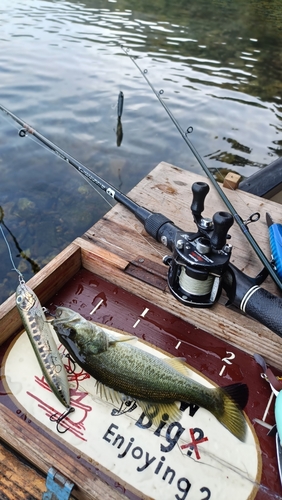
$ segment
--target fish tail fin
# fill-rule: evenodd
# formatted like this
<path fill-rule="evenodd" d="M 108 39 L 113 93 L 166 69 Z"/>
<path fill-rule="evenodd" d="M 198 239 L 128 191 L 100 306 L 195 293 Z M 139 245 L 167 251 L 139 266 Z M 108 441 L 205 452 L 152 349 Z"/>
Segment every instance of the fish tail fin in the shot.
<path fill-rule="evenodd" d="M 220 411 L 218 408 L 213 412 L 215 417 L 234 435 L 241 441 L 245 440 L 247 428 L 246 420 L 242 411 L 247 404 L 249 392 L 247 384 L 237 383 L 225 387 L 216 389 L 221 402 L 220 407 Z"/>

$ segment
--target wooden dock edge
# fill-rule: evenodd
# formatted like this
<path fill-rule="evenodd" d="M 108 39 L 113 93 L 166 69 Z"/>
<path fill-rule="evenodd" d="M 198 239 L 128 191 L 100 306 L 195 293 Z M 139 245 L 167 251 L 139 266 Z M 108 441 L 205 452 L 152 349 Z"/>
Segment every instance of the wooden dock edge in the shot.
<path fill-rule="evenodd" d="M 81 252 L 79 247 L 74 242 L 67 247 L 54 259 L 29 280 L 28 284 L 35 292 L 43 304 L 55 294 L 81 267 Z M 15 304 L 15 293 L 0 306 L 0 345 L 22 327 L 21 319 Z"/>
<path fill-rule="evenodd" d="M 53 441 L 41 434 L 39 434 L 27 423 L 17 416 L 12 414 L 4 405 L 0 404 L 0 438 L 24 457 L 39 469 L 46 474 L 51 466 L 53 467 L 76 485 L 72 491 L 72 497 L 82 500 L 123 500 L 126 498 L 118 489 L 114 489 L 92 472 L 85 469 L 85 465 L 75 458 L 70 454 L 63 453 L 58 453 L 58 447 Z M 76 456 L 77 452 L 69 444 L 68 447 Z"/>

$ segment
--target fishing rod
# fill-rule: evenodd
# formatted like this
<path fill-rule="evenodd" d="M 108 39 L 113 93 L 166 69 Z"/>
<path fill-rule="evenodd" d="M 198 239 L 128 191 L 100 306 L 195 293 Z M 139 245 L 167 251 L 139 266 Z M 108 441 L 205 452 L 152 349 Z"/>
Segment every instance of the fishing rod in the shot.
<path fill-rule="evenodd" d="M 26 123 L 20 118 L 0 104 L 0 111 L 15 122 L 22 127 L 19 131 L 19 136 L 23 138 L 29 135 L 37 140 L 38 143 L 52 152 L 76 169 L 87 181 L 90 185 L 99 187 L 103 191 L 109 196 L 127 207 L 133 213 L 136 209 L 136 204 L 129 198 L 120 191 L 86 167 L 73 157 L 48 139 Z M 142 210 L 134 215 L 141 217 L 141 222 L 142 222 L 142 218 L 147 216 L 149 212 L 144 209 L 144 214 Z"/>
<path fill-rule="evenodd" d="M 232 246 L 227 243 L 228 231 L 233 223 L 233 217 L 230 213 L 221 211 L 214 214 L 213 219 L 201 217 L 204 210 L 204 201 L 209 191 L 209 185 L 203 182 L 195 182 L 192 186 L 193 197 L 191 207 L 191 211 L 197 228 L 196 232 L 185 232 L 163 214 L 153 212 L 139 205 L 109 183 L 83 165 L 77 160 L 27 124 L 6 108 L 0 104 L 0 112 L 21 127 L 18 133 L 20 137 L 29 136 L 73 167 L 94 188 L 98 187 L 110 197 L 128 208 L 143 225 L 148 234 L 168 248 L 173 254 L 164 257 L 163 261 L 169 268 L 167 278 L 168 286 L 174 297 L 184 305 L 194 307 L 211 307 L 219 298 L 222 288 L 226 291 L 230 304 L 234 305 L 282 337 L 282 300 L 259 286 L 266 276 L 262 271 L 256 278 L 250 278 L 230 263 Z"/>
<path fill-rule="evenodd" d="M 142 75 L 162 105 L 168 115 L 180 133 L 182 137 L 190 149 L 223 201 L 246 238 L 251 245 L 256 254 L 278 287 L 282 292 L 282 283 L 269 261 L 248 229 L 246 225 L 221 188 L 191 141 L 188 137 L 189 129 L 185 132 L 168 107 L 161 97 L 165 91 L 161 90 L 158 93 L 147 76 L 147 70 L 143 71 L 137 63 L 135 58 L 130 55 L 126 49 L 123 46 L 122 49 L 131 60 Z"/>

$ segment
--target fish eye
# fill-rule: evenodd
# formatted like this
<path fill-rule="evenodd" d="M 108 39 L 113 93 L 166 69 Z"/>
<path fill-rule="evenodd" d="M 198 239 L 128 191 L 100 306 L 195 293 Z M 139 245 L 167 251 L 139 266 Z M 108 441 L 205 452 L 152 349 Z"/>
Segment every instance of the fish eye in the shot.
<path fill-rule="evenodd" d="M 16 300 L 16 303 L 19 304 L 22 302 L 22 297 L 20 296 L 18 296 Z"/>
<path fill-rule="evenodd" d="M 60 318 L 62 315 L 62 309 L 61 311 L 59 307 L 57 307 L 55 312 L 55 316 L 56 318 Z"/>

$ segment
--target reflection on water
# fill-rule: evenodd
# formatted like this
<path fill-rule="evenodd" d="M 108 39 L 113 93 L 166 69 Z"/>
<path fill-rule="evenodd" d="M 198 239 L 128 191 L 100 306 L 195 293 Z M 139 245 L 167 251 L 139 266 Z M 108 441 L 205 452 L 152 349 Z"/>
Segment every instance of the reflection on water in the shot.
<path fill-rule="evenodd" d="M 132 55 L 139 56 L 139 65 L 148 71 L 149 78 L 157 90 L 164 89 L 166 101 L 183 128 L 193 125 L 192 141 L 211 169 L 231 168 L 245 176 L 249 176 L 281 155 L 281 36 L 282 20 L 280 0 L 267 1 L 245 0 L 184 0 L 173 1 L 157 0 L 98 0 L 70 1 L 32 0 L 28 2 L 0 0 L 0 61 L 1 103 L 91 169 L 126 193 L 157 164 L 162 160 L 202 174 L 199 166 L 146 83 L 121 48 L 121 44 L 129 48 Z M 5 221 L 24 253 L 41 267 L 77 236 L 84 232 L 108 210 L 108 204 L 70 167 L 27 138 L 19 139 L 15 126 L 0 117 L 0 164 L 1 174 L 0 203 L 5 213 Z M 11 272 L 5 243 L 0 240 L 0 301 L 4 300 L 16 287 L 15 273 Z M 19 257 L 15 247 L 15 261 L 27 280 L 32 274 L 28 261 Z M 122 91 L 124 96 L 122 127 L 118 120 L 118 97 Z"/>

